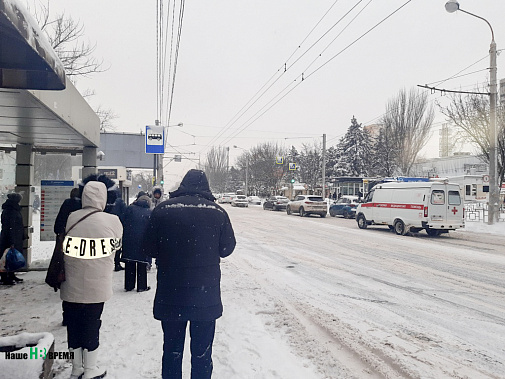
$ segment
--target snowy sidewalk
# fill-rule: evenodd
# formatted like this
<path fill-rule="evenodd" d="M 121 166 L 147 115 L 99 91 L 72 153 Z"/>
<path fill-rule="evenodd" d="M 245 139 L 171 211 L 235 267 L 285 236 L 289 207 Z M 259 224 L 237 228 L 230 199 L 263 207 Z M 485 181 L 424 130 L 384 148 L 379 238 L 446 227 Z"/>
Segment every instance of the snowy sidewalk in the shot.
<path fill-rule="evenodd" d="M 232 262 L 222 261 L 223 280 L 222 293 L 225 314 L 218 320 L 214 345 L 214 377 L 219 378 L 319 378 L 312 364 L 295 355 L 289 345 L 274 328 L 266 329 L 265 319 L 274 307 L 264 296 L 255 294 L 259 289 L 254 284 L 246 282 Z M 111 300 L 106 303 L 102 317 L 100 362 L 107 368 L 109 378 L 161 378 L 162 334 L 160 322 L 152 317 L 152 308 L 156 285 L 156 272 L 147 274 L 151 291 L 141 293 L 124 291 L 124 272 L 115 272 L 113 282 L 114 294 Z M 57 293 L 44 283 L 45 272 L 30 272 L 23 275 L 24 283 L 1 289 L 3 302 L 0 307 L 0 323 L 2 327 L 2 335 L 12 335 L 22 332 L 51 332 L 55 338 L 55 351 L 66 351 L 66 328 L 61 325 L 61 302 Z M 59 360 L 54 363 L 55 378 L 68 378 L 70 374 L 70 362 Z M 189 346 L 186 346 L 183 368 L 185 378 L 189 378 L 190 366 Z"/>

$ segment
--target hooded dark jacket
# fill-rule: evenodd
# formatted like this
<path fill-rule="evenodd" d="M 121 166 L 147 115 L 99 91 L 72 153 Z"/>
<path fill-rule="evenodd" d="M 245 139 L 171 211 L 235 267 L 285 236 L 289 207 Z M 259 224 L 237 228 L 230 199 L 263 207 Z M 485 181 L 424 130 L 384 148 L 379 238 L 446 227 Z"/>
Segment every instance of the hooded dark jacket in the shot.
<path fill-rule="evenodd" d="M 16 193 L 8 194 L 8 198 L 2 205 L 1 223 L 0 244 L 0 258 L 6 249 L 14 245 L 15 249 L 21 252 L 23 251 L 24 227 L 19 202 L 22 196 Z"/>
<path fill-rule="evenodd" d="M 150 199 L 146 196 L 142 196 L 125 209 L 123 220 L 122 260 L 141 262 L 149 262 L 148 256 L 142 251 L 142 242 L 149 220 L 151 212 L 150 207 Z"/>
<path fill-rule="evenodd" d="M 170 199 L 163 202 L 153 210 L 143 243 L 145 254 L 156 258 L 158 263 L 157 286 L 154 307 L 154 317 L 159 320 L 176 320 L 209 321 L 219 318 L 222 314 L 223 309 L 220 292 L 220 259 L 230 255 L 234 250 L 236 243 L 232 226 L 227 213 L 215 203 L 204 172 L 199 170 L 189 170 L 177 191 L 170 193 Z"/>
<path fill-rule="evenodd" d="M 60 234 L 64 233 L 67 221 L 70 214 L 71 213 L 82 208 L 81 199 L 77 197 L 72 197 L 65 200 L 64 201 L 61 206 L 55 221 L 54 228 L 54 234 Z"/>

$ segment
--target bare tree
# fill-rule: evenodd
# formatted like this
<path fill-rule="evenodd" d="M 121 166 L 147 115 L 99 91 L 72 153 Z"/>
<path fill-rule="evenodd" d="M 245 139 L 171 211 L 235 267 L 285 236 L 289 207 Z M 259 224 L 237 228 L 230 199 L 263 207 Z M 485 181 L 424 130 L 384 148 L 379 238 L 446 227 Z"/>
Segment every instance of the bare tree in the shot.
<path fill-rule="evenodd" d="M 249 180 L 253 188 L 264 194 L 275 194 L 279 188 L 286 174 L 288 167 L 287 162 L 279 164 L 276 157 L 285 157 L 287 154 L 284 148 L 276 143 L 268 142 L 264 142 L 250 149 L 249 164 Z"/>
<path fill-rule="evenodd" d="M 408 92 L 404 89 L 400 90 L 397 96 L 389 101 L 386 106 L 386 112 L 382 119 L 382 123 L 389 140 L 394 148 L 395 152 L 396 162 L 400 174 L 405 175 L 409 175 L 411 169 L 420 151 L 425 145 L 429 138 L 431 125 L 434 119 L 434 108 L 429 104 L 427 94 L 420 92 L 414 88 Z"/>
<path fill-rule="evenodd" d="M 316 140 L 311 144 L 302 144 L 302 148 L 300 152 L 299 161 L 299 168 L 300 178 L 302 182 L 307 184 L 311 190 L 315 190 L 317 183 L 321 181 L 322 175 L 322 147 L 321 142 Z"/>
<path fill-rule="evenodd" d="M 100 104 L 95 111 L 95 112 L 98 116 L 100 119 L 100 131 L 103 132 L 113 131 L 117 128 L 113 125 L 112 121 L 118 117 L 113 111 L 112 109 L 104 109 Z"/>
<path fill-rule="evenodd" d="M 458 138 L 464 139 L 477 147 L 484 162 L 489 163 L 490 143 L 489 131 L 490 131 L 489 115 L 490 109 L 489 97 L 476 94 L 471 94 L 463 96 L 462 94 L 452 94 L 450 97 L 450 104 L 445 107 L 438 104 L 440 110 L 448 119 L 453 124 L 458 127 L 461 132 Z M 504 165 L 505 159 L 505 110 L 502 106 L 497 109 L 497 126 L 498 130 L 497 135 L 498 142 L 497 147 L 497 152 L 498 162 L 497 169 L 500 187 L 504 179 L 505 169 Z M 478 88 L 475 92 L 481 92 Z"/>
<path fill-rule="evenodd" d="M 224 147 L 220 146 L 216 147 L 214 145 L 209 151 L 206 156 L 206 161 L 204 165 L 204 170 L 209 181 L 210 186 L 213 191 L 221 192 L 225 192 L 227 183 L 228 175 L 228 170 L 229 148 Z"/>
<path fill-rule="evenodd" d="M 65 74 L 71 78 L 82 76 L 88 76 L 91 74 L 106 71 L 103 67 L 103 60 L 99 60 L 93 56 L 97 44 L 92 45 L 88 42 L 83 42 L 85 31 L 84 27 L 79 21 L 75 21 L 69 16 L 64 13 L 58 14 L 52 19 L 50 12 L 49 0 L 45 3 L 39 2 L 34 3 L 33 12 L 35 17 L 41 29 L 46 35 L 52 47 L 55 51 L 60 59 L 65 69 Z"/>
<path fill-rule="evenodd" d="M 83 41 L 85 33 L 84 26 L 79 22 L 74 21 L 71 16 L 61 13 L 52 18 L 50 12 L 50 4 L 48 0 L 46 4 L 42 2 L 35 2 L 33 5 L 33 13 L 41 29 L 46 35 L 52 47 L 55 51 L 64 66 L 65 72 L 73 83 L 77 77 L 87 77 L 92 74 L 102 72 L 108 70 L 103 68 L 103 60 L 99 60 L 93 56 L 96 46 Z M 102 132 L 115 130 L 112 120 L 118 117 L 111 109 L 104 109 L 101 105 L 94 111 L 100 119 L 100 129 Z M 85 98 L 95 95 L 95 91 L 87 89 L 81 94 Z"/>

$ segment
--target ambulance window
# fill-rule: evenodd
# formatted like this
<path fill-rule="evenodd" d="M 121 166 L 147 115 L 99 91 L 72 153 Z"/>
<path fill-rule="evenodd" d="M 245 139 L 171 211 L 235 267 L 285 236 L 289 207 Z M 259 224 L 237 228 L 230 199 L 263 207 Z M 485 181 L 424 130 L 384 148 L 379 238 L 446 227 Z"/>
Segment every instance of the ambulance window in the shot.
<path fill-rule="evenodd" d="M 436 205 L 437 204 L 445 204 L 445 192 L 442 190 L 433 190 L 432 194 L 431 195 L 431 203 Z"/>
<path fill-rule="evenodd" d="M 374 190 L 373 190 L 369 192 L 366 196 L 364 200 L 365 203 L 370 202 L 372 202 L 373 198 Z"/>
<path fill-rule="evenodd" d="M 461 200 L 460 196 L 459 191 L 449 191 L 448 195 L 449 205 L 459 205 L 461 204 Z"/>

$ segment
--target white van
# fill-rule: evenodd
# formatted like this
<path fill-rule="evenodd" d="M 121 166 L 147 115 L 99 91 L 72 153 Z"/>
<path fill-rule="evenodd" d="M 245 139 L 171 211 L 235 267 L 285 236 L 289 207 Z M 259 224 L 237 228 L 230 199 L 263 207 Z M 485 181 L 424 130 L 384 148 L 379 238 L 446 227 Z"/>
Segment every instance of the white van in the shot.
<path fill-rule="evenodd" d="M 460 228 L 464 228 L 464 207 L 459 185 L 445 182 L 390 182 L 376 185 L 366 196 L 363 203 L 359 203 L 356 213 L 356 218 L 359 228 L 364 229 L 370 224 L 387 225 L 399 235 L 404 235 L 410 231 L 417 232 L 423 229 L 431 236 L 437 236 L 443 233 Z"/>

